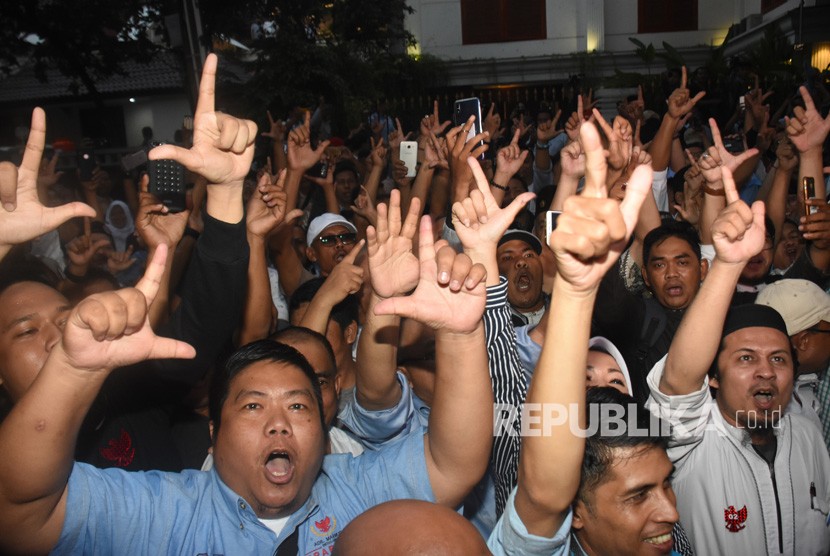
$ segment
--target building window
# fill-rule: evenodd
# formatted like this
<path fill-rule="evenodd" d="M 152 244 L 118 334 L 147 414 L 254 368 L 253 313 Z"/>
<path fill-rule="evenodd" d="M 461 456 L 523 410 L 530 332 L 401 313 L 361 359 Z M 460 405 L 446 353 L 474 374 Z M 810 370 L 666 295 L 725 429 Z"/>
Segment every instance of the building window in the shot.
<path fill-rule="evenodd" d="M 462 44 L 475 44 L 546 39 L 545 0 L 461 0 L 462 30 Z"/>
<path fill-rule="evenodd" d="M 698 29 L 698 0 L 638 0 L 638 33 L 657 33 L 679 31 L 689 31 Z"/>
<path fill-rule="evenodd" d="M 761 13 L 766 13 L 786 3 L 787 0 L 761 0 Z"/>

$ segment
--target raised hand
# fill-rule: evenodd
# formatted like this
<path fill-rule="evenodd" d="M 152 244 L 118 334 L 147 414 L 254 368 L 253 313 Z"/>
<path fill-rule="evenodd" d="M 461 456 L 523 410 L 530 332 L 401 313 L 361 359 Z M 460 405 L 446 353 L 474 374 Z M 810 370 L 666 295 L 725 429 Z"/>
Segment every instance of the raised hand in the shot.
<path fill-rule="evenodd" d="M 805 87 L 801 86 L 799 90 L 805 105 L 805 109 L 798 106 L 794 108 L 794 118 L 786 118 L 788 135 L 799 152 L 803 153 L 809 150 L 821 149 L 830 129 L 830 115 L 823 119 L 816 108 L 812 98 Z"/>
<path fill-rule="evenodd" d="M 104 372 L 150 359 L 173 358 L 193 358 L 196 351 L 188 344 L 167 338 L 159 337 L 154 334 L 147 318 L 147 308 L 155 297 L 164 271 L 167 250 L 166 246 L 159 246 L 143 277 L 136 287 L 96 294 L 84 300 L 72 311 L 65 326 L 60 350 L 53 350 L 52 354 L 62 351 L 67 363 L 75 369 L 92 372 Z"/>
<path fill-rule="evenodd" d="M 805 240 L 811 241 L 814 248 L 826 251 L 830 250 L 830 207 L 824 199 L 814 198 L 806 200 L 807 207 L 815 207 L 817 210 L 808 216 L 801 216 L 800 221 L 799 230 L 802 234 Z"/>
<path fill-rule="evenodd" d="M 148 155 L 149 160 L 172 159 L 180 163 L 188 169 L 205 177 L 210 183 L 219 185 L 230 184 L 241 184 L 250 169 L 254 153 L 254 142 L 256 138 L 257 126 L 253 121 L 240 119 L 215 111 L 215 87 L 217 60 L 216 54 L 209 54 L 205 61 L 199 88 L 199 95 L 194 118 L 193 145 L 189 150 L 170 144 L 161 145 L 151 150 Z"/>
<path fill-rule="evenodd" d="M 710 118 L 709 121 L 713 138 L 714 147 L 717 151 L 719 160 L 733 174 L 740 165 L 749 158 L 758 154 L 758 150 L 754 148 L 743 152 L 739 155 L 734 155 L 727 150 L 723 143 L 720 131 L 714 118 Z"/>
<path fill-rule="evenodd" d="M 607 198 L 606 183 L 607 164 L 598 132 L 593 124 L 586 124 L 580 128 L 580 139 L 586 154 L 586 183 L 580 195 L 571 196 L 566 200 L 556 228 L 550 237 L 550 246 L 557 260 L 558 279 L 566 281 L 574 290 L 587 293 L 595 290 L 606 271 L 614 264 L 623 250 L 636 224 L 640 208 L 647 194 L 651 193 L 652 169 L 648 166 L 638 166 L 629 180 L 624 200 L 620 203 Z"/>
<path fill-rule="evenodd" d="M 437 137 L 434 133 L 430 133 L 424 143 L 424 162 L 429 169 L 440 168 L 445 170 L 449 170 L 448 151 L 446 139 Z"/>
<path fill-rule="evenodd" d="M 58 182 L 63 175 L 63 172 L 56 172 L 56 166 L 60 156 L 56 153 L 54 153 L 50 161 L 42 160 L 39 175 L 38 173 L 37 184 L 38 188 L 41 194 L 45 194 L 50 189 Z"/>
<path fill-rule="evenodd" d="M 528 150 L 522 150 L 519 145 L 520 134 L 518 130 L 514 133 L 511 143 L 498 151 L 496 159 L 496 173 L 494 177 L 494 181 L 501 184 L 506 184 L 512 176 L 520 171 L 528 155 Z"/>
<path fill-rule="evenodd" d="M 152 194 L 148 192 L 149 178 L 145 174 L 140 181 L 139 206 L 135 224 L 136 230 L 143 241 L 151 251 L 161 244 L 165 244 L 169 249 L 173 249 L 182 238 L 190 216 L 190 211 L 186 210 L 178 213 L 173 213 Z"/>
<path fill-rule="evenodd" d="M 270 137 L 273 141 L 281 143 L 285 140 L 285 134 L 286 130 L 285 123 L 281 120 L 273 118 L 269 109 L 267 113 L 269 123 L 269 131 L 260 133 L 262 137 Z"/>
<path fill-rule="evenodd" d="M 287 148 L 287 163 L 290 170 L 303 173 L 319 162 L 330 142 L 328 140 L 320 142 L 315 150 L 311 148 L 310 137 L 310 113 L 306 110 L 303 125 L 295 127 L 289 134 Z"/>
<path fill-rule="evenodd" d="M 73 273 L 80 275 L 84 274 L 96 253 L 105 248 L 111 246 L 110 241 L 104 237 L 93 242 L 90 234 L 85 234 L 77 237 L 66 244 L 67 255 L 70 263 L 73 267 Z"/>
<path fill-rule="evenodd" d="M 425 215 L 421 220 L 419 236 L 419 280 L 413 293 L 409 296 L 384 299 L 375 306 L 374 311 L 377 315 L 389 314 L 416 320 L 437 331 L 465 334 L 474 331 L 479 326 L 484 310 L 486 298 L 485 283 L 486 273 L 482 265 L 473 263 L 466 255 L 456 253 L 453 248 L 446 244 L 437 251 L 434 243 L 431 218 Z"/>
<path fill-rule="evenodd" d="M 132 267 L 136 260 L 136 259 L 132 257 L 134 248 L 131 244 L 124 252 L 111 251 L 107 257 L 107 269 L 111 274 L 115 275 Z"/>
<path fill-rule="evenodd" d="M 796 169 L 798 165 L 798 157 L 793 144 L 786 138 L 780 142 L 776 150 L 776 155 L 779 169 L 783 171 L 790 172 Z"/>
<path fill-rule="evenodd" d="M 751 208 L 740 199 L 731 171 L 727 168 L 723 168 L 723 175 L 724 190 L 726 195 L 726 206 L 713 222 L 711 231 L 716 254 L 716 259 L 722 262 L 732 264 L 744 264 L 763 249 L 765 241 L 765 224 L 764 219 L 765 209 L 763 201 L 755 201 Z"/>
<path fill-rule="evenodd" d="M 38 107 L 33 110 L 30 132 L 20 167 L 8 162 L 0 162 L 0 201 L 3 205 L 0 215 L 0 259 L 14 245 L 33 239 L 56 228 L 71 218 L 80 216 L 95 217 L 95 209 L 83 203 L 75 202 L 53 208 L 45 207 L 38 198 L 37 183 L 45 141 L 46 123 L 44 110 Z"/>
<path fill-rule="evenodd" d="M 350 208 L 356 215 L 364 219 L 372 226 L 377 226 L 378 217 L 378 213 L 365 187 L 361 186 L 360 191 L 355 200 L 355 202 Z"/>
<path fill-rule="evenodd" d="M 495 250 L 499 240 L 521 210 L 535 197 L 535 193 L 525 192 L 515 198 L 508 206 L 503 209 L 499 206 L 490 190 L 487 178 L 477 160 L 471 157 L 468 161 L 475 179 L 476 189 L 472 190 L 469 196 L 462 201 L 454 203 L 452 207 L 452 220 L 456 231 L 466 252 L 481 252 L 488 249 L 492 250 L 491 255 L 495 255 Z"/>
<path fill-rule="evenodd" d="M 552 120 L 539 124 L 536 129 L 537 141 L 541 143 L 547 143 L 560 132 L 556 128 L 556 127 L 562 114 L 562 110 L 558 110 Z"/>
<path fill-rule="evenodd" d="M 371 149 L 371 159 L 373 167 L 377 166 L 382 167 L 385 163 L 388 151 L 382 138 L 378 138 L 377 141 L 372 137 L 370 137 Z"/>
<path fill-rule="evenodd" d="M 487 114 L 484 118 L 482 129 L 488 133 L 491 141 L 495 141 L 500 137 L 502 132 L 501 121 L 501 116 L 497 113 L 495 113 L 495 103 L 491 103 Z"/>
<path fill-rule="evenodd" d="M 399 119 L 395 117 L 396 129 L 390 133 L 388 137 L 389 145 L 393 158 L 399 156 L 399 150 L 401 142 L 409 140 L 413 132 L 404 133 Z"/>
<path fill-rule="evenodd" d="M 476 158 L 488 150 L 488 144 L 479 145 L 479 142 L 487 139 L 488 135 L 486 131 L 476 135 L 468 140 L 468 135 L 474 124 L 475 116 L 471 116 L 463 125 L 454 128 L 447 133 L 446 138 L 449 151 L 449 163 L 455 184 L 469 184 L 472 179 L 472 171 L 467 163 L 467 158 L 471 156 Z"/>
<path fill-rule="evenodd" d="M 268 174 L 263 175 L 258 182 L 257 191 L 252 194 L 248 202 L 246 213 L 246 226 L 248 233 L 264 239 L 272 231 L 284 222 L 290 222 L 303 214 L 303 210 L 295 209 L 286 215 L 287 194 L 284 188 L 286 171 L 282 170 L 279 174 L 275 183 L 271 182 Z"/>
<path fill-rule="evenodd" d="M 413 253 L 413 240 L 416 230 L 420 208 L 420 199 L 416 197 L 412 198 L 405 220 L 401 222 L 400 193 L 397 189 L 391 192 L 389 206 L 381 202 L 377 208 L 377 227 L 368 227 L 366 232 L 368 249 L 370 273 L 373 277 L 372 286 L 377 297 L 386 298 L 403 295 L 413 290 L 418 283 L 419 277 L 419 261 Z"/>
<path fill-rule="evenodd" d="M 695 97 L 691 97 L 689 89 L 687 87 L 687 69 L 683 65 L 680 87 L 673 91 L 668 100 L 668 114 L 673 118 L 682 118 L 692 110 L 699 100 L 705 96 L 705 91 L 699 92 Z"/>
<path fill-rule="evenodd" d="M 364 271 L 362 267 L 354 263 L 360 253 L 365 240 L 360 240 L 354 247 L 331 271 L 316 295 L 326 300 L 326 305 L 332 307 L 339 303 L 349 295 L 360 291 L 364 278 Z"/>
<path fill-rule="evenodd" d="M 420 136 L 426 136 L 430 133 L 437 135 L 444 132 L 445 129 L 451 124 L 451 120 L 440 122 L 438 99 L 433 102 L 433 113 L 424 116 L 420 123 Z"/>
<path fill-rule="evenodd" d="M 561 162 L 563 176 L 576 180 L 580 179 L 585 175 L 586 169 L 586 158 L 581 144 L 577 141 L 573 141 L 562 149 L 560 158 Z"/>
<path fill-rule="evenodd" d="M 607 162 L 608 167 L 614 170 L 622 170 L 627 166 L 631 159 L 633 144 L 633 135 L 630 122 L 621 116 L 615 116 L 612 128 L 597 109 L 593 109 L 593 113 L 594 117 L 600 125 L 607 138 L 609 143 L 608 147 Z"/>

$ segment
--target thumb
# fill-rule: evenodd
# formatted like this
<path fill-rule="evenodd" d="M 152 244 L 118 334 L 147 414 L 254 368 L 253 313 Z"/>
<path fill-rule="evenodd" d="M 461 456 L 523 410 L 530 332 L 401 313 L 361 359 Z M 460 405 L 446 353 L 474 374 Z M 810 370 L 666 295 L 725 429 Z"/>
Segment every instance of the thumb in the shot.
<path fill-rule="evenodd" d="M 525 192 L 516 197 L 508 206 L 503 209 L 499 215 L 499 219 L 505 219 L 505 228 L 511 224 L 522 209 L 536 196 L 535 193 L 529 192 Z"/>
<path fill-rule="evenodd" d="M 71 219 L 77 217 L 94 217 L 96 213 L 95 209 L 81 202 L 72 202 L 53 208 L 44 210 L 43 219 L 44 217 L 44 227 L 50 230 L 54 229 Z"/>
<path fill-rule="evenodd" d="M 148 359 L 193 359 L 196 355 L 196 351 L 191 345 L 184 342 L 163 337 L 156 336 L 150 350 L 148 355 Z"/>
<path fill-rule="evenodd" d="M 374 313 L 379 316 L 386 315 L 394 315 L 404 317 L 412 317 L 417 303 L 413 302 L 411 296 L 406 297 L 395 297 L 386 299 L 377 303 L 374 307 Z"/>
<path fill-rule="evenodd" d="M 191 171 L 197 172 L 203 167 L 204 163 L 202 157 L 188 149 L 169 144 L 165 144 L 153 148 L 148 154 L 148 160 L 173 160 L 181 164 Z"/>
<path fill-rule="evenodd" d="M 627 234 L 632 232 L 638 220 L 640 210 L 647 195 L 651 193 L 653 174 L 652 168 L 648 165 L 641 165 L 636 168 L 628 182 L 628 186 L 623 200 L 620 207 L 623 218 L 626 224 Z"/>
<path fill-rule="evenodd" d="M 294 209 L 287 214 L 285 218 L 284 223 L 288 224 L 299 218 L 304 214 L 303 210 L 299 209 Z"/>

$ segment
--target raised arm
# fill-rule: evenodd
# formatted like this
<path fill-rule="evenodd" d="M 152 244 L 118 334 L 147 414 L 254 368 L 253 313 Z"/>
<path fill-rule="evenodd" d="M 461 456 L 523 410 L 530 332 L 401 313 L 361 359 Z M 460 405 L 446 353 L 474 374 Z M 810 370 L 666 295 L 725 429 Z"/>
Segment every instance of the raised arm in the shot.
<path fill-rule="evenodd" d="M 390 298 L 376 304 L 374 314 L 393 314 L 417 320 L 435 330 L 436 376 L 434 396 L 425 446 L 425 458 L 432 488 L 438 502 L 455 507 L 481 478 L 487 466 L 492 440 L 493 396 L 487 369 L 487 357 L 484 339 L 484 329 L 481 319 L 485 304 L 484 267 L 472 264 L 466 255 L 458 254 L 449 246 L 441 247 L 436 253 L 430 217 L 422 217 L 419 236 L 420 275 L 418 285 L 410 296 Z"/>
<path fill-rule="evenodd" d="M 401 320 L 397 315 L 376 315 L 373 308 L 385 299 L 406 294 L 414 289 L 418 283 L 419 273 L 418 261 L 412 250 L 420 209 L 420 200 L 413 199 L 405 219 L 401 220 L 400 193 L 393 189 L 388 207 L 382 203 L 378 206 L 378 225 L 367 229 L 367 240 L 372 291 L 365 318 L 364 327 L 358 343 L 356 386 L 356 398 L 362 407 L 372 410 L 385 409 L 396 404 L 400 398 L 401 391 L 396 377 L 397 357 Z"/>
<path fill-rule="evenodd" d="M 54 547 L 60 536 L 66 512 L 68 479 L 72 469 L 76 438 L 84 418 L 105 379 L 113 369 L 153 358 L 186 358 L 195 356 L 193 348 L 181 342 L 155 336 L 147 318 L 147 306 L 153 299 L 163 272 L 167 249 L 163 245 L 157 249 L 144 277 L 134 288 L 97 294 L 81 302 L 69 316 L 60 342 L 53 347 L 42 371 L 0 426 L 0 449 L 6 456 L 0 462 L 0 550 L 23 553 L 47 553 Z"/>
<path fill-rule="evenodd" d="M 648 150 L 652 157 L 652 166 L 654 170 L 659 172 L 664 170 L 668 167 L 671 156 L 674 137 L 677 132 L 678 124 L 682 118 L 692 111 L 697 102 L 705 96 L 705 92 L 699 92 L 695 97 L 691 97 L 687 84 L 687 68 L 683 66 L 680 86 L 672 92 L 668 100 L 668 109 L 654 138 L 650 145 Z"/>
<path fill-rule="evenodd" d="M 334 307 L 349 295 L 359 292 L 363 284 L 364 268 L 354 263 L 360 253 L 363 245 L 362 239 L 332 270 L 310 302 L 299 325 L 325 335 L 331 313 Z"/>
<path fill-rule="evenodd" d="M 716 253 L 715 258 L 704 282 L 684 316 L 670 347 L 664 371 L 659 386 L 660 391 L 668 395 L 683 395 L 698 391 L 717 352 L 724 320 L 741 273 L 748 260 L 764 248 L 765 234 L 764 227 L 764 204 L 758 200 L 750 207 L 740 200 L 732 175 L 728 168 L 723 167 L 723 183 L 727 204 L 712 225 L 712 237 Z"/>
<path fill-rule="evenodd" d="M 830 130 L 830 115 L 823 119 L 816 108 L 812 98 L 805 87 L 801 86 L 799 90 L 806 108 L 795 107 L 793 118 L 787 118 L 787 132 L 792 142 L 799 151 L 799 185 L 805 177 L 813 177 L 815 184 L 815 194 L 817 198 L 826 199 L 826 193 L 822 170 L 823 144 Z M 798 195 L 803 207 L 805 203 L 799 186 Z"/>
<path fill-rule="evenodd" d="M 20 168 L 9 162 L 0 162 L 0 200 L 3 206 L 0 212 L 0 260 L 5 257 L 13 246 L 33 239 L 56 228 L 71 218 L 80 216 L 95 217 L 95 209 L 82 203 L 75 202 L 53 208 L 44 207 L 38 198 L 37 187 L 37 180 L 44 148 L 46 129 L 46 119 L 44 110 L 38 107 L 33 110 L 30 131 Z"/>
<path fill-rule="evenodd" d="M 239 340 L 241 346 L 253 341 L 265 338 L 269 335 L 271 325 L 273 301 L 266 259 L 266 244 L 268 235 L 285 221 L 291 222 L 303 213 L 297 208 L 286 216 L 285 209 L 287 196 L 284 189 L 285 171 L 282 171 L 273 184 L 268 173 L 263 174 L 248 202 L 246 214 L 246 225 L 247 239 L 250 250 L 250 257 L 248 265 L 248 285 Z"/>

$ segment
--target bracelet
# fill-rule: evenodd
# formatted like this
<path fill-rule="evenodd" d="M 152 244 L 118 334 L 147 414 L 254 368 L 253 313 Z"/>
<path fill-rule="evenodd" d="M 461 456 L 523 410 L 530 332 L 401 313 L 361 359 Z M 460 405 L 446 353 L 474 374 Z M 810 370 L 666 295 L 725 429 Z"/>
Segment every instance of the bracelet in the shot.
<path fill-rule="evenodd" d="M 714 196 L 724 196 L 725 198 L 725 190 L 723 189 L 715 189 L 710 187 L 704 183 L 702 186 L 703 191 L 708 194 Z"/>
<path fill-rule="evenodd" d="M 544 143 L 540 143 L 537 139 L 536 146 L 537 148 L 542 149 L 547 149 L 549 146 L 549 141 Z"/>
<path fill-rule="evenodd" d="M 496 183 L 491 179 L 489 183 L 491 187 L 493 187 L 500 190 L 504 192 L 506 192 L 509 190 L 507 186 L 503 186 Z"/>

